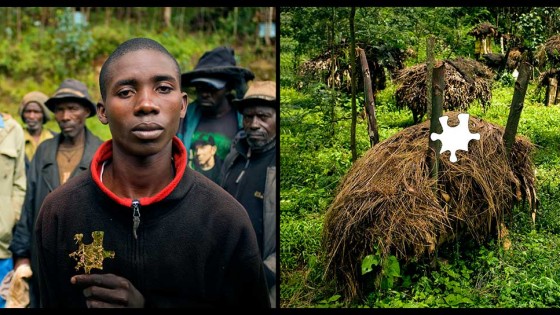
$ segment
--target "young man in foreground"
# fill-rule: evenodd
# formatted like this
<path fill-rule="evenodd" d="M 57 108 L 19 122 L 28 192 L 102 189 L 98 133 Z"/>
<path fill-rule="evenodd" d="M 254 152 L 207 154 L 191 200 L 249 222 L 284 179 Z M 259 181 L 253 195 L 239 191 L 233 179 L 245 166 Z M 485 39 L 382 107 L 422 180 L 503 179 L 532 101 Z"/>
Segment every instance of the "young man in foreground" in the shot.
<path fill-rule="evenodd" d="M 160 43 L 144 38 L 135 38 L 122 43 L 111 55 L 102 67 L 99 80 L 102 102 L 98 103 L 98 118 L 110 128 L 112 138 L 100 147 L 93 159 L 90 171 L 71 179 L 45 199 L 38 218 L 36 233 L 39 254 L 41 302 L 43 307 L 147 307 L 158 308 L 181 307 L 270 307 L 262 260 L 250 220 L 243 207 L 230 195 L 209 179 L 187 167 L 186 148 L 176 136 L 180 118 L 184 117 L 188 101 L 186 93 L 181 92 L 181 71 L 175 59 Z"/>

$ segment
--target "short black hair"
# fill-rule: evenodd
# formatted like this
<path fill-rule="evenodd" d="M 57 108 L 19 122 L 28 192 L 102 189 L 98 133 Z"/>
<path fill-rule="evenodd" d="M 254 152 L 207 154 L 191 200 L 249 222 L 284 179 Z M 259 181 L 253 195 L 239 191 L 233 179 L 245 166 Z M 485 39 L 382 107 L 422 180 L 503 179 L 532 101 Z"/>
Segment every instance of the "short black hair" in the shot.
<path fill-rule="evenodd" d="M 216 146 L 215 141 L 213 136 L 209 134 L 204 134 L 206 135 L 201 135 L 197 140 L 193 142 L 192 146 L 195 147 L 201 145 L 207 145 Z"/>
<path fill-rule="evenodd" d="M 115 49 L 104 63 L 99 76 L 99 83 L 101 96 L 104 101 L 107 93 L 106 84 L 109 74 L 109 69 L 112 64 L 123 56 L 131 52 L 145 49 L 158 51 L 170 57 L 174 62 L 176 66 L 176 69 L 179 80 L 179 84 L 181 84 L 181 70 L 179 65 L 174 56 L 170 54 L 166 48 L 158 42 L 152 39 L 146 38 L 132 38 L 122 43 Z"/>

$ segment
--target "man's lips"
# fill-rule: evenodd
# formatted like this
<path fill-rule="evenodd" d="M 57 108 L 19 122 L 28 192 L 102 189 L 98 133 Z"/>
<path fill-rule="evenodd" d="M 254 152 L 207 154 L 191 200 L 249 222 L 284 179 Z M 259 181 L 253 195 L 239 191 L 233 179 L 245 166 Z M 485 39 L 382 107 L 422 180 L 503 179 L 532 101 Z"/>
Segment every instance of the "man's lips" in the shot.
<path fill-rule="evenodd" d="M 74 126 L 68 125 L 63 125 L 65 126 L 60 126 L 61 131 L 68 132 L 74 130 Z"/>
<path fill-rule="evenodd" d="M 266 138 L 266 135 L 265 135 L 261 133 L 247 133 L 247 138 L 254 139 L 262 139 Z"/>
<path fill-rule="evenodd" d="M 132 128 L 132 133 L 137 137 L 144 140 L 152 140 L 157 138 L 163 133 L 164 129 L 161 125 L 154 123 L 142 123 Z"/>

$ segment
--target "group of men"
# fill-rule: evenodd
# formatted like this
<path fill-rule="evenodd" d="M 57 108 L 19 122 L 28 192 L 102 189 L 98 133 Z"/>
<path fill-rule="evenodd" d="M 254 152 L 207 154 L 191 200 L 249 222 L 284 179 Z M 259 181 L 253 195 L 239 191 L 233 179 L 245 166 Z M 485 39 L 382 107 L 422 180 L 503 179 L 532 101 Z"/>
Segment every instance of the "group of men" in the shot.
<path fill-rule="evenodd" d="M 3 219 L 0 233 L 6 234 L 0 240 L 0 275 L 3 280 L 0 294 L 16 307 L 185 307 L 225 306 L 276 307 L 276 113 L 279 107 L 274 81 L 254 81 L 254 73 L 237 65 L 233 50 L 228 47 L 219 47 L 204 54 L 193 71 L 182 74 L 175 58 L 158 42 L 145 38 L 135 38 L 120 44 L 103 65 L 99 79 L 102 100 L 94 104 L 85 85 L 74 79 L 64 80 L 51 98 L 37 91 L 26 94 L 19 109 L 26 131 L 7 115 L 0 116 L 0 154 L 10 168 L 0 169 L 10 186 L 0 192 Z M 85 120 L 96 115 L 101 123 L 109 126 L 112 138 L 104 142 L 87 129 Z M 50 118 L 53 112 L 61 133 L 52 132 L 42 127 Z M 23 296 L 13 289 L 18 280 L 30 293 Z M 197 99 L 190 103 L 186 90 L 194 87 Z"/>

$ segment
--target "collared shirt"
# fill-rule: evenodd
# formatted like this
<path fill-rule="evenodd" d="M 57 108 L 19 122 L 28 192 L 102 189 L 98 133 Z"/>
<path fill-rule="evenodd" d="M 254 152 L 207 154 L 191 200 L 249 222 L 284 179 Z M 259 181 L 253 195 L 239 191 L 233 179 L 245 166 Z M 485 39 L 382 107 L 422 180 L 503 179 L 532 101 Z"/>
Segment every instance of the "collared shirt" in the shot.
<path fill-rule="evenodd" d="M 29 133 L 27 129 L 24 129 L 25 147 L 25 154 L 30 162 L 34 155 L 39 144 L 45 140 L 49 139 L 54 137 L 53 133 L 48 130 L 49 129 L 43 128 L 38 142 L 35 142 L 34 138 Z"/>

